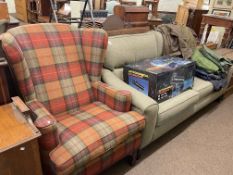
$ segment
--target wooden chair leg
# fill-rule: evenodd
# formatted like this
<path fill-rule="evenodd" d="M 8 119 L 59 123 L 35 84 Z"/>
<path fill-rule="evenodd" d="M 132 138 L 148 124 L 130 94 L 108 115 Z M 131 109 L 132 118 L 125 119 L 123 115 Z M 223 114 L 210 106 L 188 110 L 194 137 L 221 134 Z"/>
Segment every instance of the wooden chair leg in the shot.
<path fill-rule="evenodd" d="M 130 155 L 128 160 L 130 165 L 132 166 L 136 165 L 137 161 L 137 159 L 138 161 L 141 156 L 140 150 L 137 150 L 133 152 L 132 155 Z"/>

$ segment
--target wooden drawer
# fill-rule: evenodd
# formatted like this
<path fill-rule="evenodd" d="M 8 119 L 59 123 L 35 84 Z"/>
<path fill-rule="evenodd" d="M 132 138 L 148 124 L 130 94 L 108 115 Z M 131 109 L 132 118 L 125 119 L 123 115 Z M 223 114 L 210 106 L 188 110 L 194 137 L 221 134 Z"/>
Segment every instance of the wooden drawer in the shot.
<path fill-rule="evenodd" d="M 38 147 L 37 138 L 26 143 L 8 150 L 1 153 L 0 156 L 0 174 L 3 175 L 33 175 L 40 175 L 42 174 Z"/>

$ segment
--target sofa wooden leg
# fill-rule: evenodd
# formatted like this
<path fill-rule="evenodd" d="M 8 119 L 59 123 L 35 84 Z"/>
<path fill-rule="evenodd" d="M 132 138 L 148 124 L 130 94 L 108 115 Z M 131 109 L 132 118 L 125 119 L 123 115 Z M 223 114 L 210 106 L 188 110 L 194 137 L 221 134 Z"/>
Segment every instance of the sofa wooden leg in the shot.
<path fill-rule="evenodd" d="M 216 101 L 219 103 L 223 101 L 224 99 L 224 95 L 220 96 L 219 99 L 218 97 Z"/>
<path fill-rule="evenodd" d="M 137 150 L 137 155 L 136 159 L 139 160 L 141 157 L 141 150 Z"/>
<path fill-rule="evenodd" d="M 141 157 L 140 150 L 137 150 L 133 152 L 131 156 L 130 154 L 128 161 L 129 159 L 129 164 L 132 166 L 136 165 L 137 161 L 138 159 L 139 161 L 140 155 Z"/>

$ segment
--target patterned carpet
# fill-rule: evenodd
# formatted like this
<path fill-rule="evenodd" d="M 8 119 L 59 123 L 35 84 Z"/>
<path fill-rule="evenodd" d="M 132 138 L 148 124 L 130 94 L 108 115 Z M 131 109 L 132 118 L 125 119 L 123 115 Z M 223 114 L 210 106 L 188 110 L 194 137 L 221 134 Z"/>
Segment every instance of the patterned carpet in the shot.
<path fill-rule="evenodd" d="M 233 175 L 233 94 L 223 100 L 221 103 L 215 102 L 211 104 L 207 107 L 175 128 L 165 135 L 150 145 L 144 150 L 142 152 L 142 157 L 136 166 L 130 167 L 124 159 L 103 173 L 105 175 L 119 175 L 123 174 L 130 175 Z"/>

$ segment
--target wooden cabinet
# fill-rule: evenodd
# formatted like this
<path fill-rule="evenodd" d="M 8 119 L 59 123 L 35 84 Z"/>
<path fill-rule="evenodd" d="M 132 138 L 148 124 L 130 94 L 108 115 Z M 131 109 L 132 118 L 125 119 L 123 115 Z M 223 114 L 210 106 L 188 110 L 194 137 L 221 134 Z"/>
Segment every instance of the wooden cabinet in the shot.
<path fill-rule="evenodd" d="M 50 14 L 50 1 L 48 0 L 15 0 L 16 14 L 17 18 L 25 22 L 32 23 L 37 23 L 39 18 L 42 17 L 46 16 L 46 18 L 48 18 Z M 40 22 L 44 22 L 46 21 L 42 21 Z"/>
<path fill-rule="evenodd" d="M 225 29 L 225 30 L 222 41 L 221 46 L 222 47 L 224 48 L 228 46 L 233 37 L 233 19 L 229 17 L 225 17 L 209 14 L 205 14 L 204 16 L 203 14 L 201 25 L 199 37 L 202 38 L 202 36 L 204 33 L 205 26 L 207 25 L 207 27 L 205 39 L 204 43 L 206 42 L 211 30 L 212 25 L 213 26 L 224 27 Z"/>
<path fill-rule="evenodd" d="M 4 104 L 10 101 L 10 95 L 8 83 L 6 73 L 7 75 L 8 70 L 8 66 L 6 62 L 3 58 L 0 58 L 0 105 Z"/>
<path fill-rule="evenodd" d="M 40 135 L 39 131 L 35 127 L 34 125 L 29 123 L 25 118 L 16 108 L 13 104 L 8 104 L 0 107 L 0 134 L 1 132 L 0 139 L 0 174 L 3 175 L 42 175 L 39 151 L 38 146 L 37 139 Z"/>
<path fill-rule="evenodd" d="M 208 9 L 199 9 L 188 7 L 181 5 L 179 5 L 176 17 L 176 23 L 180 25 L 185 25 L 191 28 L 195 31 L 198 36 L 199 34 L 201 25 L 202 17 L 203 14 L 207 14 L 208 13 Z"/>
<path fill-rule="evenodd" d="M 9 16 L 7 4 L 6 2 L 1 2 L 0 0 L 0 19 L 9 19 Z"/>
<path fill-rule="evenodd" d="M 18 19 L 19 19 L 25 22 L 28 22 L 27 11 L 27 0 L 15 0 L 16 15 Z"/>
<path fill-rule="evenodd" d="M 119 16 L 124 23 L 125 26 L 128 27 L 138 27 L 149 26 L 148 17 L 149 11 L 148 7 L 142 6 L 132 6 L 120 5 L 116 5 L 114 8 L 114 15 Z"/>

